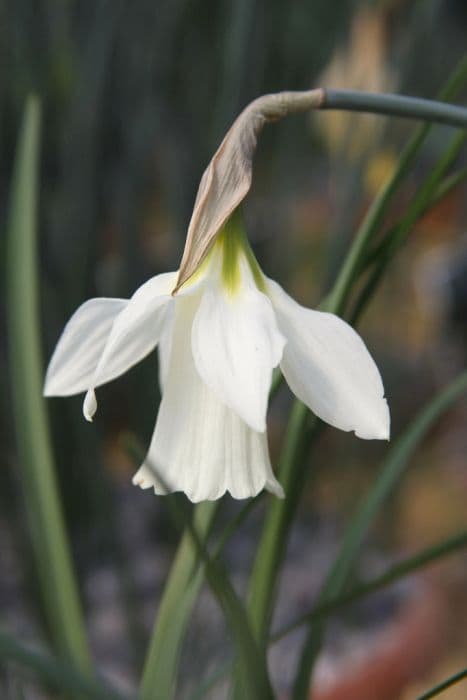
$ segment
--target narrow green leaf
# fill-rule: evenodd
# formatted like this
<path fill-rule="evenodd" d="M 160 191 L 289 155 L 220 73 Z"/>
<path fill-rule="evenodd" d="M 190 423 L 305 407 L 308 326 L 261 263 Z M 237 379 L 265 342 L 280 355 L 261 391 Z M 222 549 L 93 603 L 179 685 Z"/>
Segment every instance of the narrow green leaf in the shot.
<path fill-rule="evenodd" d="M 359 274 L 369 245 L 382 226 L 383 220 L 392 199 L 412 165 L 433 124 L 423 124 L 416 129 L 412 137 L 402 152 L 397 165 L 393 173 L 371 205 L 358 230 L 331 291 L 323 304 L 324 310 L 340 314 L 347 300 L 351 287 Z M 467 79 L 467 56 L 464 56 L 440 94 L 440 99 L 449 99 L 461 89 Z"/>
<path fill-rule="evenodd" d="M 314 623 L 367 596 L 388 586 L 406 576 L 428 565 L 457 552 L 462 549 L 467 548 L 467 530 L 455 536 L 447 539 L 437 545 L 427 548 L 408 558 L 399 562 L 377 577 L 369 581 L 358 584 L 348 592 L 336 597 L 326 603 L 320 604 L 273 634 L 268 644 L 275 644 L 299 628 L 306 624 Z M 200 700 L 206 696 L 207 692 L 225 677 L 233 666 L 229 660 L 211 676 L 201 683 L 191 696 L 189 700 Z"/>
<path fill-rule="evenodd" d="M 445 389 L 433 399 L 430 403 L 417 417 L 394 445 L 385 461 L 373 487 L 358 509 L 347 530 L 338 556 L 326 580 L 319 599 L 319 604 L 325 604 L 340 594 L 344 587 L 366 533 L 382 505 L 392 491 L 406 467 L 411 456 L 419 444 L 436 421 L 467 389 L 467 371 L 465 371 Z M 311 628 L 307 639 L 304 644 L 294 687 L 294 700 L 304 700 L 308 698 L 312 668 L 321 647 L 323 624 L 316 624 Z"/>
<path fill-rule="evenodd" d="M 154 700 L 165 700 L 173 695 L 175 690 L 179 659 L 185 631 L 193 608 L 204 580 L 204 570 L 200 568 L 197 553 L 189 533 L 184 532 L 169 574 L 159 606 L 155 625 L 146 658 L 142 684 L 142 692 L 153 692 Z M 214 548 L 214 557 L 220 556 L 226 544 L 262 498 L 261 494 L 244 505 L 224 528 Z M 194 521 L 200 537 L 206 540 L 219 507 L 219 503 L 207 502 L 196 506 L 194 513 Z"/>
<path fill-rule="evenodd" d="M 200 561 L 203 565 L 206 579 L 223 612 L 234 641 L 237 656 L 242 674 L 242 686 L 244 690 L 244 698 L 249 700 L 272 699 L 274 695 L 269 679 L 265 652 L 257 644 L 252 631 L 246 609 L 234 589 L 220 560 L 211 558 L 194 524 L 185 510 L 176 500 L 170 499 L 174 520 L 186 528 L 191 537 Z"/>
<path fill-rule="evenodd" d="M 456 187 L 464 182 L 467 178 L 467 166 L 453 173 L 445 178 L 439 185 L 426 211 L 436 206 L 441 200 L 452 192 Z"/>
<path fill-rule="evenodd" d="M 156 618 L 147 652 L 146 653 L 140 687 L 140 700 L 168 700 L 175 696 L 178 669 L 181 651 L 188 622 L 204 578 L 204 573 L 199 561 L 198 553 L 190 533 L 185 529 L 177 549 L 159 604 Z M 218 502 L 205 502 L 195 507 L 193 517 L 194 525 L 201 541 L 207 541 L 219 506 Z M 144 457 L 144 449 L 135 435 L 127 434 L 123 441 L 123 447 L 138 465 Z M 175 509 L 175 516 L 177 527 L 186 515 L 178 512 L 177 503 L 170 495 L 167 499 L 171 507 L 171 513 Z"/>
<path fill-rule="evenodd" d="M 184 636 L 191 612 L 203 581 L 203 573 L 198 564 L 198 555 L 190 534 L 186 531 L 183 535 L 170 571 L 158 609 L 156 621 L 145 661 L 141 686 L 141 700 L 167 700 L 174 696 L 179 660 Z M 212 502 L 206 502 L 195 508 L 194 520 L 200 539 L 204 540 L 207 536 L 215 516 L 219 504 Z"/>
<path fill-rule="evenodd" d="M 324 618 L 344 607 L 368 595 L 384 588 L 427 565 L 459 551 L 467 547 L 467 531 L 446 540 L 437 545 L 423 550 L 413 556 L 399 562 L 374 579 L 357 585 L 348 592 L 334 598 L 325 603 L 319 604 L 312 610 L 286 626 L 272 636 L 271 643 L 275 643 L 305 624 L 315 622 Z"/>
<path fill-rule="evenodd" d="M 206 547 L 206 533 L 201 533 L 187 509 L 185 500 L 169 495 L 166 498 L 174 523 L 190 538 L 198 561 L 203 567 L 206 579 L 224 614 L 228 626 L 232 635 L 243 676 L 246 700 L 272 700 L 274 695 L 269 679 L 265 652 L 256 644 L 245 607 L 235 591 L 219 557 L 212 558 Z M 159 675 L 162 671 L 159 662 L 150 675 L 143 679 L 141 690 L 141 700 L 154 700 L 158 692 Z M 182 610 L 182 614 L 189 614 L 193 601 L 180 590 L 177 599 L 182 603 L 187 600 L 187 611 Z M 134 442 L 129 447 L 137 462 L 140 462 L 141 454 Z M 164 480 L 153 463 L 151 467 L 160 483 L 165 487 Z M 171 687 L 164 700 L 171 698 L 175 687 Z M 171 606 L 170 612 L 176 617 L 178 610 Z M 209 503 L 202 505 L 215 507 L 216 504 Z M 150 662 L 150 656 L 147 657 L 146 668 Z M 167 625 L 172 621 L 167 616 Z M 193 565 L 189 571 L 193 576 Z"/>
<path fill-rule="evenodd" d="M 417 698 L 417 700 L 428 700 L 438 695 L 448 688 L 458 683 L 463 679 L 467 678 L 467 668 L 453 675 L 441 683 L 435 686 L 428 691 Z"/>
<path fill-rule="evenodd" d="M 45 407 L 42 397 L 42 364 L 40 350 L 37 239 L 37 216 L 40 107 L 37 98 L 31 97 L 27 102 L 16 155 L 11 195 L 8 228 L 8 257 L 7 302 L 9 347 L 15 427 L 17 436 L 24 497 L 45 612 L 57 653 L 72 662 L 80 669 L 89 671 L 91 666 L 86 641 L 83 621 L 55 476 Z"/>
<path fill-rule="evenodd" d="M 416 223 L 431 210 L 436 207 L 438 203 L 467 179 L 467 166 L 444 178 L 437 186 L 431 198 L 426 203 L 424 208 L 420 208 Z M 368 253 L 365 258 L 363 265 L 365 269 L 370 268 L 373 264 L 377 264 L 379 260 L 387 256 L 391 247 L 391 239 L 395 233 L 396 227 L 399 223 L 391 227 L 385 237 L 376 244 Z"/>
<path fill-rule="evenodd" d="M 413 199 L 406 213 L 399 223 L 392 227 L 380 243 L 379 253 L 374 262 L 374 266 L 358 296 L 351 315 L 352 323 L 355 323 L 374 294 L 386 270 L 397 252 L 405 241 L 415 225 L 427 211 L 465 177 L 463 171 L 451 178 L 445 177 L 448 169 L 456 158 L 467 140 L 467 132 L 455 134 L 445 152 L 441 155 L 438 161 L 421 186 L 417 194 Z"/>
<path fill-rule="evenodd" d="M 301 458 L 306 439 L 304 426 L 308 416 L 308 410 L 301 402 L 296 401 L 293 406 L 279 463 L 278 476 L 286 494 L 285 500 L 275 499 L 270 503 L 255 561 L 250 584 L 249 612 L 255 634 L 258 640 L 263 644 L 267 642 L 275 597 L 278 575 L 286 544 L 286 538 L 305 479 L 305 471 Z M 318 421 L 313 418 L 313 422 L 317 427 Z"/>
<path fill-rule="evenodd" d="M 0 659 L 4 662 L 14 663 L 31 671 L 43 682 L 59 691 L 68 693 L 83 700 L 123 700 L 125 697 L 113 690 L 106 684 L 90 679 L 81 673 L 73 666 L 45 652 L 30 648 L 2 629 L 0 635 Z"/>
<path fill-rule="evenodd" d="M 406 214 L 403 218 L 400 225 L 396 227 L 391 240 L 393 251 L 397 250 L 403 243 L 415 224 L 424 213 L 429 205 L 431 199 L 436 196 L 437 191 L 448 170 L 464 146 L 467 140 L 467 130 L 457 134 L 453 137 L 446 150 L 440 157 L 421 186 L 417 195 L 409 207 Z"/>

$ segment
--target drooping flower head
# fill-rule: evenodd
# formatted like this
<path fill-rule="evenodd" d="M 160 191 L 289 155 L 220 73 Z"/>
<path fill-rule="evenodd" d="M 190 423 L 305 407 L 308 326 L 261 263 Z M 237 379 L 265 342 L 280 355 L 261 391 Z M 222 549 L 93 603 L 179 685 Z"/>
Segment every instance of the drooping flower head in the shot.
<path fill-rule="evenodd" d="M 159 493 L 183 490 L 193 502 L 218 498 L 227 491 L 237 498 L 251 497 L 264 488 L 281 497 L 283 492 L 271 469 L 266 436 L 266 410 L 273 369 L 279 365 L 292 391 L 325 422 L 366 439 L 387 439 L 389 435 L 389 415 L 380 374 L 360 337 L 348 324 L 332 314 L 306 309 L 294 302 L 277 284 L 264 276 L 240 228 L 231 217 L 250 189 L 252 177 L 252 161 L 258 134 L 266 122 L 321 105 L 323 90 L 288 92 L 262 96 L 250 104 L 235 121 L 203 174 L 189 225 L 186 244 L 179 271 L 158 275 L 141 286 L 130 299 L 92 299 L 81 306 L 68 322 L 54 352 L 46 375 L 45 394 L 60 396 L 86 392 L 82 412 L 91 421 L 97 409 L 95 388 L 117 377 L 158 347 L 162 397 L 154 433 L 145 462 L 134 477 L 134 483 Z"/>
<path fill-rule="evenodd" d="M 336 315 L 304 308 L 291 299 L 278 284 L 264 276 L 238 224 L 226 224 L 196 273 L 172 296 L 178 272 L 160 274 L 142 285 L 130 299 L 92 299 L 81 306 L 68 322 L 54 352 L 46 376 L 45 395 L 68 395 L 86 391 L 82 412 L 91 421 L 97 409 L 95 388 L 117 377 L 158 347 L 162 400 L 147 457 L 133 479 L 136 484 L 160 494 L 170 491 L 184 491 L 193 502 L 215 499 L 228 491 L 236 498 L 252 497 L 264 488 L 281 497 L 283 492 L 271 469 L 266 436 L 266 411 L 273 369 L 279 365 L 292 391 L 319 417 L 334 426 L 367 439 L 389 438 L 389 414 L 380 374 L 358 333 Z"/>

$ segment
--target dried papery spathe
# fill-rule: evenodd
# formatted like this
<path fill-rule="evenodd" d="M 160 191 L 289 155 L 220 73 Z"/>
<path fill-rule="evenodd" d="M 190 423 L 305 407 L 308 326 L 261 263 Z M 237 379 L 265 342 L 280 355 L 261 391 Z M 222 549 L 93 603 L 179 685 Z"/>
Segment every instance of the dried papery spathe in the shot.
<path fill-rule="evenodd" d="M 223 226 L 247 194 L 251 186 L 252 176 L 252 164 L 259 133 L 267 122 L 272 122 L 283 118 L 290 114 L 320 108 L 324 99 L 324 90 L 317 89 L 303 92 L 283 92 L 261 96 L 248 105 L 235 121 L 227 133 L 202 176 L 188 230 L 186 242 L 174 294 L 196 272 Z"/>

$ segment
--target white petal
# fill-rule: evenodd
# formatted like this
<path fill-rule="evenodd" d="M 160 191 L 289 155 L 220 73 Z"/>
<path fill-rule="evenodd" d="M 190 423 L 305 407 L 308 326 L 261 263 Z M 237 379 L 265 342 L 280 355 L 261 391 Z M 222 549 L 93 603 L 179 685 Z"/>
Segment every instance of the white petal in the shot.
<path fill-rule="evenodd" d="M 277 366 L 281 359 L 285 341 L 278 328 L 270 300 L 258 290 L 253 281 L 248 279 L 248 274 L 243 274 L 239 289 L 231 294 L 215 283 L 207 286 L 203 294 L 193 325 L 192 338 L 193 356 L 196 368 L 204 381 L 220 400 L 233 410 L 253 429 L 260 432 L 265 431 L 267 404 L 273 368 Z"/>
<path fill-rule="evenodd" d="M 129 301 L 120 314 L 116 317 L 94 373 L 88 385 L 88 395 L 83 406 L 83 412 L 87 420 L 91 420 L 97 406 L 92 395 L 94 388 L 111 380 L 120 375 L 137 363 L 153 350 L 160 338 L 168 311 L 173 299 L 170 295 L 178 273 L 172 272 L 162 274 L 154 277 L 140 287 Z"/>
<path fill-rule="evenodd" d="M 82 392 L 88 387 L 116 316 L 123 310 L 128 302 L 123 299 L 101 298 L 94 298 L 82 304 L 70 319 L 65 327 L 54 351 L 47 370 L 44 388 L 44 396 L 66 396 Z"/>
<path fill-rule="evenodd" d="M 279 496 L 283 495 L 282 488 L 273 475 L 269 458 L 266 435 L 252 430 L 231 410 L 217 399 L 213 392 L 203 383 L 194 366 L 190 345 L 190 328 L 199 298 L 182 298 L 176 300 L 176 311 L 171 360 L 155 430 L 146 460 L 132 481 L 144 488 L 153 487 L 156 493 L 162 494 L 174 491 L 184 491 L 193 502 L 217 499 L 228 490 L 234 498 L 245 498 L 255 495 L 264 488 Z"/>
<path fill-rule="evenodd" d="M 268 280 L 268 291 L 276 312 L 279 325 L 287 340 L 281 368 L 292 391 L 323 420 L 334 426 L 346 431 L 355 431 L 356 435 L 365 439 L 389 439 L 390 417 L 380 374 L 362 339 L 346 322 L 332 314 L 309 310 L 296 303 L 275 282 Z"/>

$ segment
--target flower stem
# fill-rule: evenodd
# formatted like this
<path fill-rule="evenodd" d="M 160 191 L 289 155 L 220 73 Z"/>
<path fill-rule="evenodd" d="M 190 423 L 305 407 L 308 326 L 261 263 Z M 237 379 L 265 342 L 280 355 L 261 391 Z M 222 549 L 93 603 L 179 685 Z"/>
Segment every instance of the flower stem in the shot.
<path fill-rule="evenodd" d="M 349 111 L 355 111 L 416 119 L 448 125 L 462 128 L 467 127 L 467 108 L 436 101 L 401 95 L 372 93 L 346 90 L 338 90 L 324 89 L 324 98 L 319 109 L 324 110 L 338 109 Z"/>
<path fill-rule="evenodd" d="M 250 591 L 249 608 L 253 630 L 256 636 L 262 643 L 266 643 L 268 637 L 279 571 L 286 544 L 286 534 L 294 514 L 305 477 L 305 469 L 296 469 L 305 444 L 305 423 L 308 416 L 308 410 L 300 401 L 295 401 L 292 410 L 286 434 L 279 466 L 279 479 L 287 496 L 284 500 L 274 499 L 271 503 L 263 529 L 262 537 L 252 574 Z M 317 418 L 313 423 L 318 424 Z"/>

